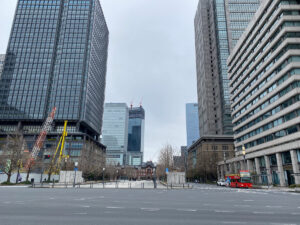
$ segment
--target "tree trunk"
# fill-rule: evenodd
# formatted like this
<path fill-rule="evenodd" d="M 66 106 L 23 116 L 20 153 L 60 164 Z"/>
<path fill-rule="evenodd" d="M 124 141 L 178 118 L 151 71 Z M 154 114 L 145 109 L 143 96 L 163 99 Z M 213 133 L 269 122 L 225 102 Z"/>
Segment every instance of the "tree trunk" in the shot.
<path fill-rule="evenodd" d="M 52 168 L 50 168 L 48 173 L 48 177 L 47 181 L 50 182 L 52 172 Z"/>
<path fill-rule="evenodd" d="M 29 166 L 26 177 L 26 182 L 30 181 L 29 180 L 29 176 L 31 171 L 31 166 Z"/>
<path fill-rule="evenodd" d="M 17 175 L 16 180 L 16 184 L 18 184 L 18 179 L 20 175 L 20 167 L 18 167 Z"/>
<path fill-rule="evenodd" d="M 7 179 L 7 183 L 10 183 L 11 177 L 11 171 L 6 175 L 8 176 Z"/>

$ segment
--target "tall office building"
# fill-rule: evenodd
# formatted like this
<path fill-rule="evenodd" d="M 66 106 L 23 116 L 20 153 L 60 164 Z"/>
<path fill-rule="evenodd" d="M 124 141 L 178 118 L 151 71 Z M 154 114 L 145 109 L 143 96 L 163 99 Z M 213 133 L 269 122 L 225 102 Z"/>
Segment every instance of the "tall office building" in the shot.
<path fill-rule="evenodd" d="M 261 6 L 229 57 L 228 62 L 228 69 L 230 80 L 233 119 L 236 157 L 220 165 L 220 173 L 236 172 L 240 169 L 247 169 L 258 175 L 257 182 L 268 184 L 275 184 L 283 186 L 293 184 L 300 184 L 300 127 L 299 123 L 300 113 L 300 21 L 300 1 L 267 0 Z"/>
<path fill-rule="evenodd" d="M 0 54 L 0 79 L 1 77 L 1 76 L 4 64 L 5 60 L 5 54 Z"/>
<path fill-rule="evenodd" d="M 128 142 L 128 123 L 129 111 L 126 103 L 105 103 L 104 110 L 103 122 L 102 137 L 102 143 L 107 147 L 106 152 L 106 163 L 112 165 L 124 165 L 126 162 L 126 157 Z"/>
<path fill-rule="evenodd" d="M 230 51 L 234 48 L 237 42 L 241 36 L 251 20 L 258 9 L 260 5 L 264 0 L 246 0 L 248 1 L 240 0 L 225 0 L 225 7 L 224 7 L 226 12 L 228 37 L 229 47 Z M 224 0 L 218 0 L 216 4 L 223 4 Z"/>
<path fill-rule="evenodd" d="M 200 0 L 195 18 L 195 35 L 197 76 L 197 78 L 198 108 L 199 106 L 199 118 L 200 136 L 211 135 L 223 135 L 223 112 L 222 108 L 223 100 L 221 96 L 221 92 L 222 88 L 219 86 L 223 83 L 220 82 L 219 66 L 218 51 L 218 44 L 216 24 L 215 7 L 214 1 L 208 0 Z"/>
<path fill-rule="evenodd" d="M 127 165 L 138 166 L 142 165 L 143 161 L 144 147 L 144 140 L 145 118 L 145 112 L 142 106 L 138 107 L 130 107 L 129 114 L 128 136 L 128 140 L 127 161 Z"/>
<path fill-rule="evenodd" d="M 205 135 L 233 135 L 230 102 L 229 83 L 227 71 L 227 61 L 231 46 L 233 46 L 248 24 L 259 5 L 260 0 L 252 0 L 248 1 L 240 0 L 200 0 L 195 18 L 196 50 L 198 98 L 199 110 L 200 136 Z"/>
<path fill-rule="evenodd" d="M 198 108 L 198 104 L 196 103 L 190 103 L 186 104 L 186 122 L 187 140 L 187 147 L 191 146 L 191 145 L 199 139 L 199 123 Z"/>
<path fill-rule="evenodd" d="M 68 120 L 68 131 L 70 138 L 79 138 L 92 140 L 98 143 L 99 136 L 101 132 L 105 87 L 108 44 L 108 30 L 100 4 L 98 0 L 83 0 L 79 1 L 63 0 L 42 1 L 38 0 L 19 0 L 17 6 L 7 50 L 5 63 L 0 83 L 0 131 L 6 133 L 21 128 L 25 134 L 33 134 L 38 132 L 42 123 L 52 108 L 56 105 L 55 125 L 51 133 L 57 133 L 61 132 L 64 120 Z"/>

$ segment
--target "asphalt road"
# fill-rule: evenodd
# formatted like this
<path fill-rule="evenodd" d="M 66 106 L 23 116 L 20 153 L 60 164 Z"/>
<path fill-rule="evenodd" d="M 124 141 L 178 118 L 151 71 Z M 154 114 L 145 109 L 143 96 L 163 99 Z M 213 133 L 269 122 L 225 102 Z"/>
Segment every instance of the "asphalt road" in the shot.
<path fill-rule="evenodd" d="M 10 187 L 0 187 L 0 225 L 7 225 L 188 225 L 211 224 L 215 225 L 222 224 L 259 224 L 263 225 L 274 224 L 300 224 L 300 194 L 259 190 L 230 189 L 207 185 L 198 185 L 192 190 L 175 190 L 123 189 L 37 189 Z"/>

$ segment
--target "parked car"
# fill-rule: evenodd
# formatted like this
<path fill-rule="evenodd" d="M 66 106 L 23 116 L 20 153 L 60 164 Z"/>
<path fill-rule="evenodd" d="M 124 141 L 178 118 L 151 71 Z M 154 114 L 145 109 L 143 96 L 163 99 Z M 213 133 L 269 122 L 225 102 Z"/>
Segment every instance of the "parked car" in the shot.
<path fill-rule="evenodd" d="M 226 181 L 224 179 L 220 179 L 217 181 L 217 185 L 220 186 L 226 186 Z"/>

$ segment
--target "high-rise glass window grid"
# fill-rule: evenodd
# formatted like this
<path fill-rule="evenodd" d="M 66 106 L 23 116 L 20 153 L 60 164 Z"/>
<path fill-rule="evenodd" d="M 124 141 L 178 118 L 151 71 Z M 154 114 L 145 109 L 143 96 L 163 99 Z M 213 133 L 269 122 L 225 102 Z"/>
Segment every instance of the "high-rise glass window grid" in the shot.
<path fill-rule="evenodd" d="M 2 70 L 4 65 L 5 59 L 5 54 L 0 54 L 0 77 L 1 79 Z"/>
<path fill-rule="evenodd" d="M 95 133 L 101 133 L 104 98 L 108 39 L 108 31 L 100 4 L 98 0 L 50 0 L 46 1 L 30 0 L 19 0 L 13 25 L 7 52 L 7 57 L 0 85 L 0 119 L 23 120 L 21 119 L 40 120 L 44 119 L 53 106 L 57 107 L 56 119 L 63 120 L 84 121 Z"/>
<path fill-rule="evenodd" d="M 226 15 L 225 8 L 225 4 L 224 0 L 215 0 L 215 16 L 217 36 L 218 42 L 217 41 L 218 47 L 219 69 L 220 83 L 222 102 L 222 107 L 223 133 L 229 135 L 233 135 L 233 128 L 231 116 L 230 97 L 229 85 L 229 81 L 227 71 L 227 61 L 229 54 L 229 47 L 227 29 Z"/>
<path fill-rule="evenodd" d="M 137 108 L 132 108 L 129 110 L 129 114 L 128 133 L 128 152 L 143 152 L 143 145 L 144 125 L 145 113 L 143 108 L 141 107 L 135 107 Z"/>
<path fill-rule="evenodd" d="M 104 109 L 103 121 L 102 136 L 102 143 L 107 147 L 106 151 L 107 155 L 107 163 L 111 163 L 115 162 L 117 164 L 123 165 L 123 158 L 125 159 L 124 155 L 125 155 L 127 151 L 128 139 L 128 106 L 124 103 L 106 103 Z"/>
<path fill-rule="evenodd" d="M 128 134 L 128 151 L 140 152 L 141 150 L 141 146 L 142 124 L 142 119 L 138 118 L 131 118 L 129 119 Z"/>
<path fill-rule="evenodd" d="M 227 6 L 228 23 L 227 21 L 229 31 L 228 34 L 229 34 L 229 38 L 231 41 L 230 45 L 230 49 L 232 50 L 236 44 L 246 28 L 256 12 L 260 5 L 261 0 L 226 0 L 228 8 Z"/>
<path fill-rule="evenodd" d="M 199 134 L 200 129 L 199 128 L 199 119 L 198 108 L 198 104 L 194 103 L 190 103 L 186 104 L 186 122 L 187 140 L 187 146 L 189 147 L 195 142 L 199 139 L 200 135 Z"/>
<path fill-rule="evenodd" d="M 2 78 L 0 84 L 1 95 L 0 116 L 1 119 L 43 119 L 46 112 L 46 108 L 48 89 L 51 84 L 50 80 L 52 71 L 53 57 L 55 50 L 55 44 L 58 25 L 58 20 L 60 12 L 60 1 L 35 1 L 19 0 L 10 37 L 7 53 L 7 59 L 4 68 Z"/>

